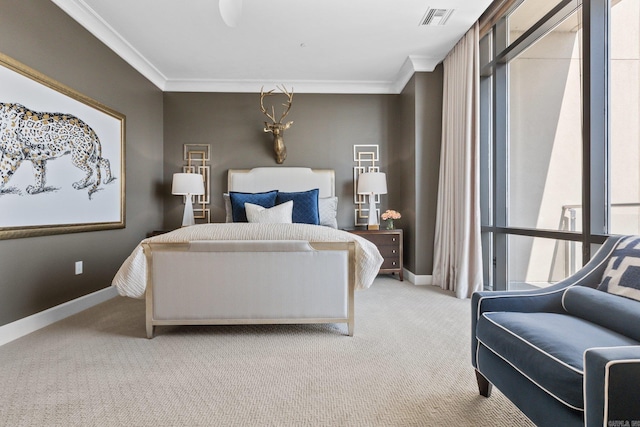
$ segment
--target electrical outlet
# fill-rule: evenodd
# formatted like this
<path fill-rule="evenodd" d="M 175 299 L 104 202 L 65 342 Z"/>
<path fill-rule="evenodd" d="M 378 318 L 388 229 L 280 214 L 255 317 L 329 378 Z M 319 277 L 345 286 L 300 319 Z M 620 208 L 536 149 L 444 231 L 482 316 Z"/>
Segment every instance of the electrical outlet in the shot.
<path fill-rule="evenodd" d="M 78 261 L 76 262 L 75 263 L 75 274 L 78 275 L 82 274 L 83 272 L 83 261 Z"/>

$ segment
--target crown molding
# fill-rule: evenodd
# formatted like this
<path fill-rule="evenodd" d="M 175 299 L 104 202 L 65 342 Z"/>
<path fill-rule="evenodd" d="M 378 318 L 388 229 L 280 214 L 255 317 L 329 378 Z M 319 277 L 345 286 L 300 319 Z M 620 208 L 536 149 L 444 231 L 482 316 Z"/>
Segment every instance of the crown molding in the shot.
<path fill-rule="evenodd" d="M 411 78 L 416 72 L 433 72 L 435 68 L 441 61 L 441 60 L 435 58 L 422 56 L 410 55 L 405 61 L 399 71 L 393 84 L 392 93 L 400 93 L 404 88 Z"/>
<path fill-rule="evenodd" d="M 194 79 L 169 79 L 139 52 L 132 46 L 112 27 L 106 22 L 88 5 L 82 0 L 51 0 L 55 4 L 113 51 L 131 66 L 164 92 L 217 92 L 240 93 L 257 93 L 262 86 L 271 87 L 282 83 L 282 81 L 256 80 Z M 386 81 L 335 81 L 307 80 L 289 81 L 285 85 L 295 87 L 296 93 L 351 94 L 399 94 L 415 72 L 431 72 L 441 60 L 420 56 L 409 56 L 399 71 L 394 80 Z"/>
<path fill-rule="evenodd" d="M 385 81 L 323 81 L 301 80 L 288 81 L 274 80 L 221 80 L 213 79 L 209 80 L 201 79 L 171 79 L 166 81 L 164 88 L 164 92 L 202 92 L 257 93 L 263 87 L 272 87 L 283 84 L 288 88 L 294 88 L 296 93 L 341 94 L 394 94 L 395 82 Z"/>
<path fill-rule="evenodd" d="M 125 61 L 160 89 L 163 89 L 167 78 L 142 55 L 121 36 L 118 32 L 107 23 L 90 7 L 83 0 L 51 0 L 56 5 L 113 51 Z"/>

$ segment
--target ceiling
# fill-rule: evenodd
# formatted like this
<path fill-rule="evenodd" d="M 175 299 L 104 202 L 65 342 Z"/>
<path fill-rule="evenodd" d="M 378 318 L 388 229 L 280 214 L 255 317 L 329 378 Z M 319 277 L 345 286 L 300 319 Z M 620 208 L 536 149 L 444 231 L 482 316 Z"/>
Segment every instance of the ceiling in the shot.
<path fill-rule="evenodd" d="M 490 4 L 490 0 L 243 0 L 242 14 L 236 27 L 229 27 L 223 22 L 216 0 L 51 0 L 163 91 L 216 92 L 258 92 L 262 86 L 268 88 L 283 84 L 299 93 L 399 93 L 414 72 L 432 71 Z M 428 8 L 454 10 L 445 25 L 423 26 L 419 25 Z"/>

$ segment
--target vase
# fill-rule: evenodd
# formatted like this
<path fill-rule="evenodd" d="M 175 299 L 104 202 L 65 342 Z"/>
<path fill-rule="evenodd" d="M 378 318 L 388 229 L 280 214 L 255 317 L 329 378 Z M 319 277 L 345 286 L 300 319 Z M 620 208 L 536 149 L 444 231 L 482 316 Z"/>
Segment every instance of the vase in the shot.
<path fill-rule="evenodd" d="M 393 230 L 394 228 L 394 221 L 393 219 L 389 219 L 388 221 L 387 219 L 386 229 L 389 230 Z"/>

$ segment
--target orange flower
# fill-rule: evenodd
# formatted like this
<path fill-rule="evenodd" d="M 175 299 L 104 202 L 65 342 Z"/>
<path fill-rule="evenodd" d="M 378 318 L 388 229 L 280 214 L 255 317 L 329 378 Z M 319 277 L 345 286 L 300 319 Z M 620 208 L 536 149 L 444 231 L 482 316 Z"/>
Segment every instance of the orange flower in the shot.
<path fill-rule="evenodd" d="M 394 210 L 387 210 L 381 215 L 381 219 L 383 220 L 387 220 L 391 219 L 394 220 L 399 219 L 401 218 L 401 214 L 398 212 Z"/>

